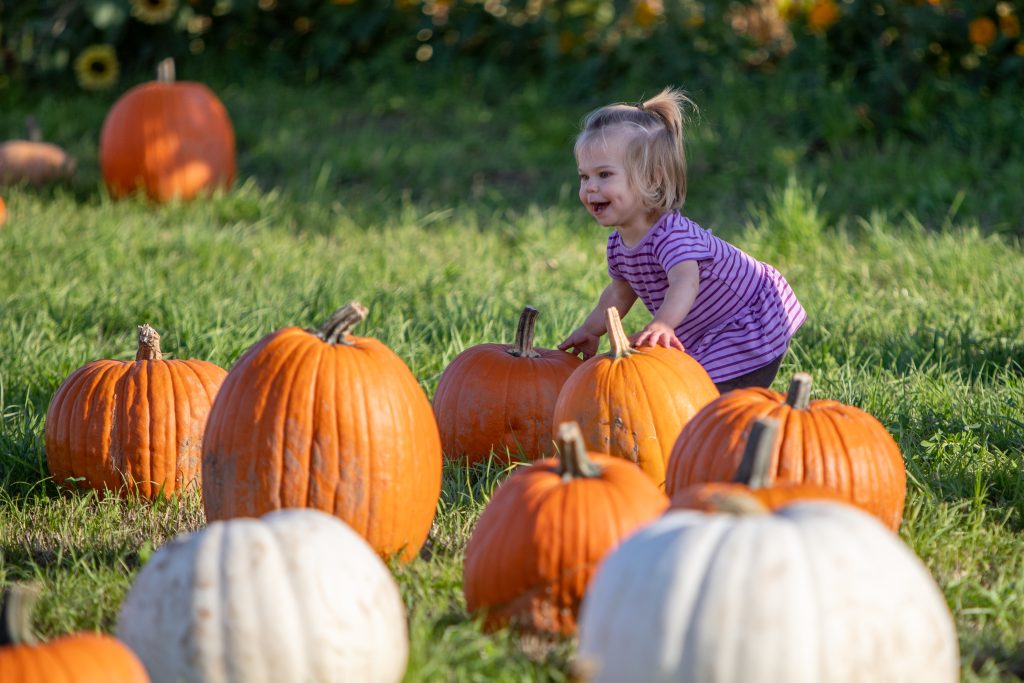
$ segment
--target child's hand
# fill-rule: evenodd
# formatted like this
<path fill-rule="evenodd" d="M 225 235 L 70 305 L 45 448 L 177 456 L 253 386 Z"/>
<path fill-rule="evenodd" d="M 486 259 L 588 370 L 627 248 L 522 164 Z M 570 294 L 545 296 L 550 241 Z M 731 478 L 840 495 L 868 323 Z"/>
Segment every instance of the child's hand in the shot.
<path fill-rule="evenodd" d="M 557 348 L 560 350 L 567 351 L 575 355 L 580 355 L 584 361 L 596 355 L 599 343 L 599 336 L 591 333 L 582 328 L 578 328 L 569 335 Z"/>
<path fill-rule="evenodd" d="M 636 347 L 657 345 L 684 350 L 683 345 L 676 336 L 673 328 L 666 324 L 658 321 L 652 321 L 639 333 L 633 336 L 631 340 Z"/>

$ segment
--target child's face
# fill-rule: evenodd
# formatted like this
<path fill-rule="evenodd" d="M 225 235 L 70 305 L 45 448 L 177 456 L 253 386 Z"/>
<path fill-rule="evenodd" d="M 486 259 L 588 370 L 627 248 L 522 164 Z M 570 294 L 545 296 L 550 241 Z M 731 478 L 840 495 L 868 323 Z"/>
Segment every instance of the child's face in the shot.
<path fill-rule="evenodd" d="M 649 211 L 631 185 L 624 161 L 629 135 L 624 131 L 611 130 L 604 135 L 596 135 L 582 144 L 578 151 L 577 160 L 580 181 L 579 196 L 580 200 L 594 218 L 602 225 L 608 227 L 619 227 L 629 231 L 644 231 L 651 226 Z"/>

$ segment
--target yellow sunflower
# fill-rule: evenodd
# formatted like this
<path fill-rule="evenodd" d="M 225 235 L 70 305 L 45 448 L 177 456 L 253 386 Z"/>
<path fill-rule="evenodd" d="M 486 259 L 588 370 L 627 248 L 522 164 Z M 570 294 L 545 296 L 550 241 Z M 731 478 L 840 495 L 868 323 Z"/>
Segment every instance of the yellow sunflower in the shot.
<path fill-rule="evenodd" d="M 158 24 L 167 22 L 174 16 L 179 4 L 178 0 L 130 0 L 132 15 L 144 23 L 153 24 Z"/>
<path fill-rule="evenodd" d="M 120 68 L 113 45 L 105 44 L 88 46 L 75 59 L 74 68 L 79 85 L 86 90 L 101 90 L 110 88 L 118 82 Z"/>

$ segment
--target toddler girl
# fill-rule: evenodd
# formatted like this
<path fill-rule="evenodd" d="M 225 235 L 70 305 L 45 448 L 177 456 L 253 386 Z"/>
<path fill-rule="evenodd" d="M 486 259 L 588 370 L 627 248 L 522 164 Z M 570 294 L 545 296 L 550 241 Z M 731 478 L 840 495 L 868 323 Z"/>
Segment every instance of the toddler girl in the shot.
<path fill-rule="evenodd" d="M 599 224 L 613 229 L 607 241 L 607 264 L 611 281 L 584 322 L 558 346 L 588 359 L 597 352 L 599 337 L 605 333 L 605 309 L 614 305 L 624 317 L 639 295 L 654 319 L 631 339 L 635 346 L 660 345 L 684 349 L 703 365 L 720 392 L 751 386 L 768 387 L 775 377 L 790 340 L 807 316 L 784 277 L 773 266 L 760 262 L 681 214 L 686 191 L 686 167 L 683 140 L 683 104 L 693 104 L 680 92 L 669 88 L 639 105 L 615 104 L 597 109 L 586 117 L 574 150 L 579 171 L 581 201 Z"/>

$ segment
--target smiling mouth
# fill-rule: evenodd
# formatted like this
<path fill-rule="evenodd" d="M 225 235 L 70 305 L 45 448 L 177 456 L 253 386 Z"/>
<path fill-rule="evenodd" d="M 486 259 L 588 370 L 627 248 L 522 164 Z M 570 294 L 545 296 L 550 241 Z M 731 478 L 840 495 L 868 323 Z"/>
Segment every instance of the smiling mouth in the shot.
<path fill-rule="evenodd" d="M 607 208 L 609 204 L 608 202 L 592 202 L 591 205 L 592 212 L 596 215 L 602 214 Z"/>

